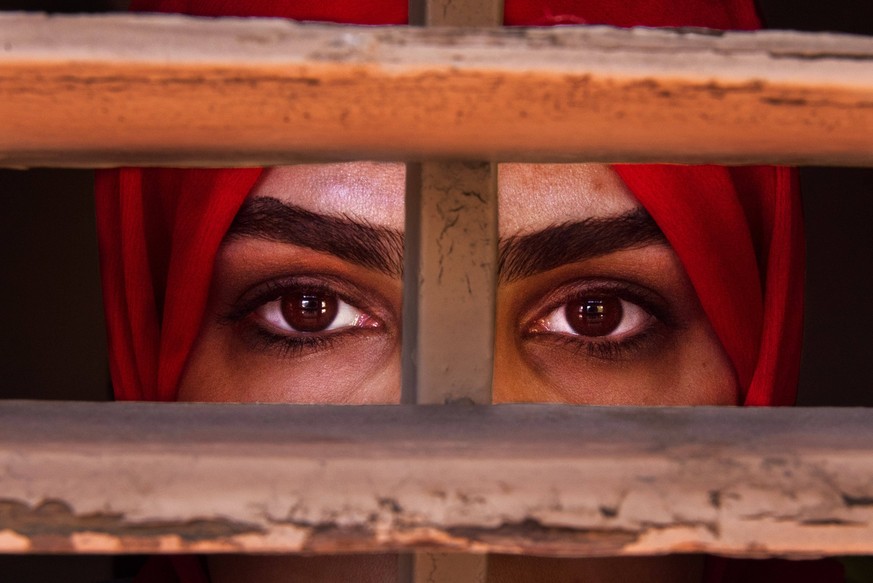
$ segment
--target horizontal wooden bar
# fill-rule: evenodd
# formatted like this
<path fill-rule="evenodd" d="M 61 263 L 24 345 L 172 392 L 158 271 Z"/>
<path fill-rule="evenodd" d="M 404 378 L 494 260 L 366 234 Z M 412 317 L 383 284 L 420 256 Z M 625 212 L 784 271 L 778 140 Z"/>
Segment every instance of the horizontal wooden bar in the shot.
<path fill-rule="evenodd" d="M 778 32 L 728 33 L 573 27 L 487 30 L 333 26 L 250 19 L 210 20 L 168 15 L 58 16 L 3 14 L 0 20 L 0 166 L 196 165 L 201 166 L 278 164 L 312 160 L 373 159 L 473 159 L 497 161 L 709 162 L 873 165 L 873 39 L 846 35 Z"/>
<path fill-rule="evenodd" d="M 599 408 L 539 405 L 458 406 L 331 406 L 1 402 L 0 407 L 0 544 L 1 552 L 160 553 L 195 552 L 346 552 L 419 550 L 518 553 L 559 556 L 632 555 L 698 551 L 744 556 L 873 553 L 873 409 Z"/>

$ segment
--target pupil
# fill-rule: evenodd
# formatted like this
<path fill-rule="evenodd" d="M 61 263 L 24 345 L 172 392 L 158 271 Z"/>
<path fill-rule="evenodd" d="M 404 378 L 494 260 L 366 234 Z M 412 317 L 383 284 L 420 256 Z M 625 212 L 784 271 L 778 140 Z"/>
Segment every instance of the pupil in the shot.
<path fill-rule="evenodd" d="M 334 296 L 308 292 L 286 294 L 282 297 L 280 305 L 283 317 L 292 328 L 301 332 L 316 332 L 323 331 L 331 325 L 338 312 L 338 299 Z"/>
<path fill-rule="evenodd" d="M 608 296 L 604 297 L 585 297 L 569 302 L 565 308 L 567 320 L 571 328 L 577 333 L 583 336 L 595 337 L 608 335 L 617 329 L 622 319 L 623 312 L 620 298 Z"/>
<path fill-rule="evenodd" d="M 602 300 L 588 300 L 582 307 L 585 317 L 589 319 L 602 319 L 605 314 L 605 309 Z"/>

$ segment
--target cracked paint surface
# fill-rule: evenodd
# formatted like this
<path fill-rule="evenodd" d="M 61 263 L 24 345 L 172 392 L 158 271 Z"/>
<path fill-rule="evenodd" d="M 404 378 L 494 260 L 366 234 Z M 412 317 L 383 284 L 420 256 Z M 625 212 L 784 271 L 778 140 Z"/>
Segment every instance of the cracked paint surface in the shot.
<path fill-rule="evenodd" d="M 761 410 L 580 408 L 540 405 L 354 408 L 309 406 L 106 404 L 33 404 L 0 403 L 0 551 L 5 552 L 45 552 L 77 549 L 87 552 L 368 552 L 412 550 L 530 553 L 551 556 L 711 552 L 743 556 L 814 556 L 830 550 L 845 553 L 873 553 L 873 462 L 868 448 L 873 441 L 873 412 L 866 410 Z"/>
<path fill-rule="evenodd" d="M 407 199 L 407 213 L 415 219 L 407 225 L 407 235 L 410 253 L 416 257 L 404 282 L 404 333 L 406 354 L 416 354 L 415 366 L 407 365 L 403 384 L 415 395 L 403 400 L 425 404 L 470 402 L 483 404 L 491 402 L 491 377 L 492 371 L 498 236 L 497 229 L 497 188 L 496 165 L 486 162 L 460 162 L 428 162 L 410 166 Z"/>

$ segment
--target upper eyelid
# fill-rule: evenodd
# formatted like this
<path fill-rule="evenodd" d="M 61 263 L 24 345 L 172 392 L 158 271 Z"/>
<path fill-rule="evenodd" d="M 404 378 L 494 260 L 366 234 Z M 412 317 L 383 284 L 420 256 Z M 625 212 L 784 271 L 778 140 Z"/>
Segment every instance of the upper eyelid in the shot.
<path fill-rule="evenodd" d="M 234 325 L 244 320 L 261 306 L 281 296 L 282 292 L 304 288 L 323 293 L 331 293 L 354 308 L 363 312 L 384 326 L 388 325 L 394 320 L 386 299 L 372 289 L 330 274 L 308 274 L 277 276 L 261 280 L 249 286 L 219 312 L 218 322 L 222 325 Z"/>
<path fill-rule="evenodd" d="M 671 323 L 674 319 L 669 303 L 657 292 L 639 284 L 616 278 L 594 277 L 572 280 L 556 286 L 550 291 L 538 299 L 533 299 L 523 311 L 521 320 L 523 328 L 535 321 L 544 317 L 560 307 L 576 294 L 586 292 L 615 295 L 637 305 L 665 323 Z"/>

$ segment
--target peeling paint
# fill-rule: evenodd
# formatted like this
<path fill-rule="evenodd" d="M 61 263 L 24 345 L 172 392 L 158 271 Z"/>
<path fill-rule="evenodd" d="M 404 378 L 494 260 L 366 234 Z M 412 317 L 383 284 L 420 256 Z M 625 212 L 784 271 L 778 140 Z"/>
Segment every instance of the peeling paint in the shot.
<path fill-rule="evenodd" d="M 873 440 L 873 410 L 815 411 L 780 411 L 570 408 L 544 405 L 485 407 L 274 407 L 253 405 L 59 404 L 0 403 L 0 463 L 5 497 L 0 501 L 0 552 L 391 552 L 408 550 L 521 553 L 549 556 L 650 554 L 672 552 L 713 552 L 729 555 L 819 555 L 832 549 L 854 553 L 873 553 L 873 465 L 868 449 Z"/>
<path fill-rule="evenodd" d="M 518 523 L 507 523 L 491 528 L 450 528 L 445 531 L 452 536 L 469 540 L 470 544 L 483 543 L 489 547 L 523 547 L 527 553 L 549 552 L 551 554 L 573 554 L 573 549 L 583 545 L 591 555 L 604 555 L 620 554 L 625 547 L 639 540 L 640 533 L 618 528 L 571 528 L 545 525 L 531 518 Z"/>
<path fill-rule="evenodd" d="M 843 493 L 841 496 L 844 504 L 848 507 L 866 507 L 873 506 L 873 496 L 855 496 Z"/>
<path fill-rule="evenodd" d="M 0 532 L 0 552 L 10 552 L 14 553 L 19 552 L 26 552 L 32 549 L 32 542 L 27 538 L 10 529 L 2 529 Z"/>
<path fill-rule="evenodd" d="M 263 529 L 255 525 L 220 519 L 193 519 L 176 522 L 170 521 L 133 522 L 125 520 L 124 515 L 117 513 L 95 513 L 78 516 L 66 502 L 56 499 L 46 500 L 34 506 L 14 500 L 0 499 L 0 528 L 32 540 L 61 537 L 68 538 L 70 547 L 86 549 L 105 544 L 101 549 L 108 552 L 117 545 L 121 537 L 159 538 L 167 536 L 177 537 L 185 543 L 207 540 L 228 538 L 244 534 L 263 533 Z M 170 548 L 177 549 L 181 544 L 173 543 Z"/>
<path fill-rule="evenodd" d="M 72 547 L 76 552 L 115 553 L 123 551 L 124 547 L 123 541 L 119 537 L 98 532 L 75 532 L 70 535 L 70 540 Z"/>

